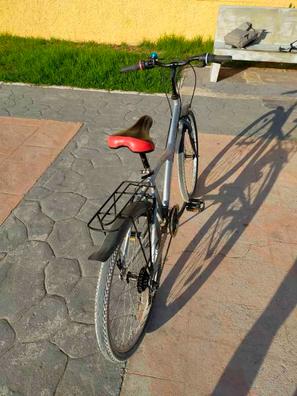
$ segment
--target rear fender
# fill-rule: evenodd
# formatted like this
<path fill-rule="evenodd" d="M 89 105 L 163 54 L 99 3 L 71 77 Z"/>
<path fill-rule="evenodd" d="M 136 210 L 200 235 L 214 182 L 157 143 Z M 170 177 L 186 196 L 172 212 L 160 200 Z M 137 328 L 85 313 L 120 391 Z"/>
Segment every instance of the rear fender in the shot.
<path fill-rule="evenodd" d="M 133 219 L 135 219 L 143 214 L 147 213 L 147 207 L 148 203 L 143 201 L 131 203 L 123 212 L 121 217 L 117 218 L 112 226 L 111 231 L 109 232 L 104 240 L 100 249 L 89 256 L 89 260 L 93 260 L 97 261 L 104 262 L 113 254 L 117 247 L 122 241 L 128 230 L 131 224 Z"/>

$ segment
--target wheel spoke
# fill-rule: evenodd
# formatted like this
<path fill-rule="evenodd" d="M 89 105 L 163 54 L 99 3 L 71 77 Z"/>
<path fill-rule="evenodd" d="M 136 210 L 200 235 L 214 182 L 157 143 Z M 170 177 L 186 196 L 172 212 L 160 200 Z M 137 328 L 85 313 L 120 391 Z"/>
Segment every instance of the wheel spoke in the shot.
<path fill-rule="evenodd" d="M 113 258 L 113 264 L 109 288 L 108 311 L 108 332 L 110 341 L 112 346 L 116 351 L 124 353 L 131 349 L 140 336 L 147 319 L 150 306 L 149 289 L 147 288 L 142 292 L 138 292 L 138 281 L 140 271 L 149 264 L 150 253 L 150 239 L 149 222 L 146 216 L 142 216 L 137 218 L 132 222 L 131 226 Z"/>

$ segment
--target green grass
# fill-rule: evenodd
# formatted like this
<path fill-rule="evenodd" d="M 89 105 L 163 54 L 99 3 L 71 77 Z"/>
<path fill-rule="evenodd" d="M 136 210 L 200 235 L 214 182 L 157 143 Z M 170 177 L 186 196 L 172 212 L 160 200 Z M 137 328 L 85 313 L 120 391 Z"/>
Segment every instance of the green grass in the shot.
<path fill-rule="evenodd" d="M 168 70 L 157 68 L 147 71 L 122 74 L 119 69 L 124 66 L 135 64 L 142 59 L 147 59 L 151 51 L 157 51 L 160 58 L 165 60 L 180 59 L 212 50 L 213 44 L 212 40 L 204 41 L 199 37 L 192 40 L 187 40 L 182 37 L 172 36 L 161 37 L 157 42 L 145 41 L 138 46 L 129 46 L 124 43 L 118 46 L 99 44 L 93 42 L 79 43 L 53 39 L 49 40 L 17 37 L 8 35 L 0 35 L 0 80 L 8 82 L 21 82 L 46 85 L 59 85 L 112 90 L 124 90 L 148 92 L 169 92 Z"/>

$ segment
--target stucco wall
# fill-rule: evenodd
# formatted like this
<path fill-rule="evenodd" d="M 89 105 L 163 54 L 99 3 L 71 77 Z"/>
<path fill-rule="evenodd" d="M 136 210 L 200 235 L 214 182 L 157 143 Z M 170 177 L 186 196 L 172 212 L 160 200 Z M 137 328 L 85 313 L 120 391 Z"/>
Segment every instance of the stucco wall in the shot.
<path fill-rule="evenodd" d="M 144 39 L 156 39 L 165 34 L 175 34 L 190 38 L 199 35 L 206 37 L 214 37 L 218 7 L 222 5 L 236 5 L 288 7 L 290 3 L 297 6 L 297 0 L 248 0 L 242 1 L 228 0 L 102 0 L 0 0 L 0 32 L 23 36 L 28 36 L 48 38 L 52 37 L 76 41 L 92 41 L 118 44 L 124 42 L 135 45 Z"/>

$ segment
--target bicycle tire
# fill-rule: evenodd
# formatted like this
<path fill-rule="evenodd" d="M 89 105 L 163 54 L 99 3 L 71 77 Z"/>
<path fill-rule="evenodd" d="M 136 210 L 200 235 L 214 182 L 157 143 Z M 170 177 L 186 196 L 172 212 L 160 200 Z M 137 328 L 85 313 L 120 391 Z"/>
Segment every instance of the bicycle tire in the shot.
<path fill-rule="evenodd" d="M 182 197 L 185 202 L 189 202 L 195 192 L 196 187 L 198 178 L 199 158 L 199 147 L 197 126 L 196 122 L 195 117 L 191 109 L 185 117 L 186 121 L 183 128 L 177 156 L 178 176 L 180 192 Z M 191 151 L 188 154 L 186 150 Z M 192 156 L 192 162 L 191 159 Z"/>
<path fill-rule="evenodd" d="M 131 204 L 127 211 L 132 214 L 126 221 L 125 227 L 126 231 L 118 241 L 117 247 L 107 261 L 101 264 L 96 291 L 95 306 L 95 327 L 96 335 L 99 347 L 105 358 L 113 362 L 121 362 L 127 360 L 134 352 L 141 341 L 148 320 L 152 305 L 152 296 L 148 288 L 140 294 L 137 290 L 138 282 L 130 280 L 131 285 L 129 295 L 129 302 L 126 297 L 128 289 L 129 281 L 127 282 L 128 276 L 126 271 L 127 278 L 121 279 L 118 264 L 119 260 L 129 266 L 130 270 L 138 273 L 138 278 L 141 269 L 146 266 L 144 260 L 139 261 L 140 257 L 136 251 L 133 263 L 125 263 L 132 241 L 131 235 L 137 234 L 134 240 L 139 242 L 139 247 L 142 251 L 139 240 L 147 235 L 150 239 L 150 233 L 148 229 L 151 225 L 148 213 L 147 205 L 142 202 L 137 202 Z M 126 309 L 126 303 L 130 304 L 130 299 L 139 298 L 140 309 L 142 309 L 140 300 L 144 301 L 143 314 L 143 318 L 140 318 L 140 323 L 135 332 L 128 328 L 129 322 L 124 317 L 135 316 L 130 322 L 135 322 L 140 311 L 135 310 L 132 315 L 128 310 L 128 316 L 124 311 L 122 323 L 119 315 L 117 319 L 117 311 L 114 317 L 112 316 L 114 309 Z M 140 227 L 132 232 L 136 224 L 142 222 L 146 228 L 140 231 Z M 126 242 L 126 250 L 124 258 L 121 250 Z M 120 286 L 124 290 L 122 296 L 120 292 Z M 126 334 L 132 338 L 124 340 Z"/>

